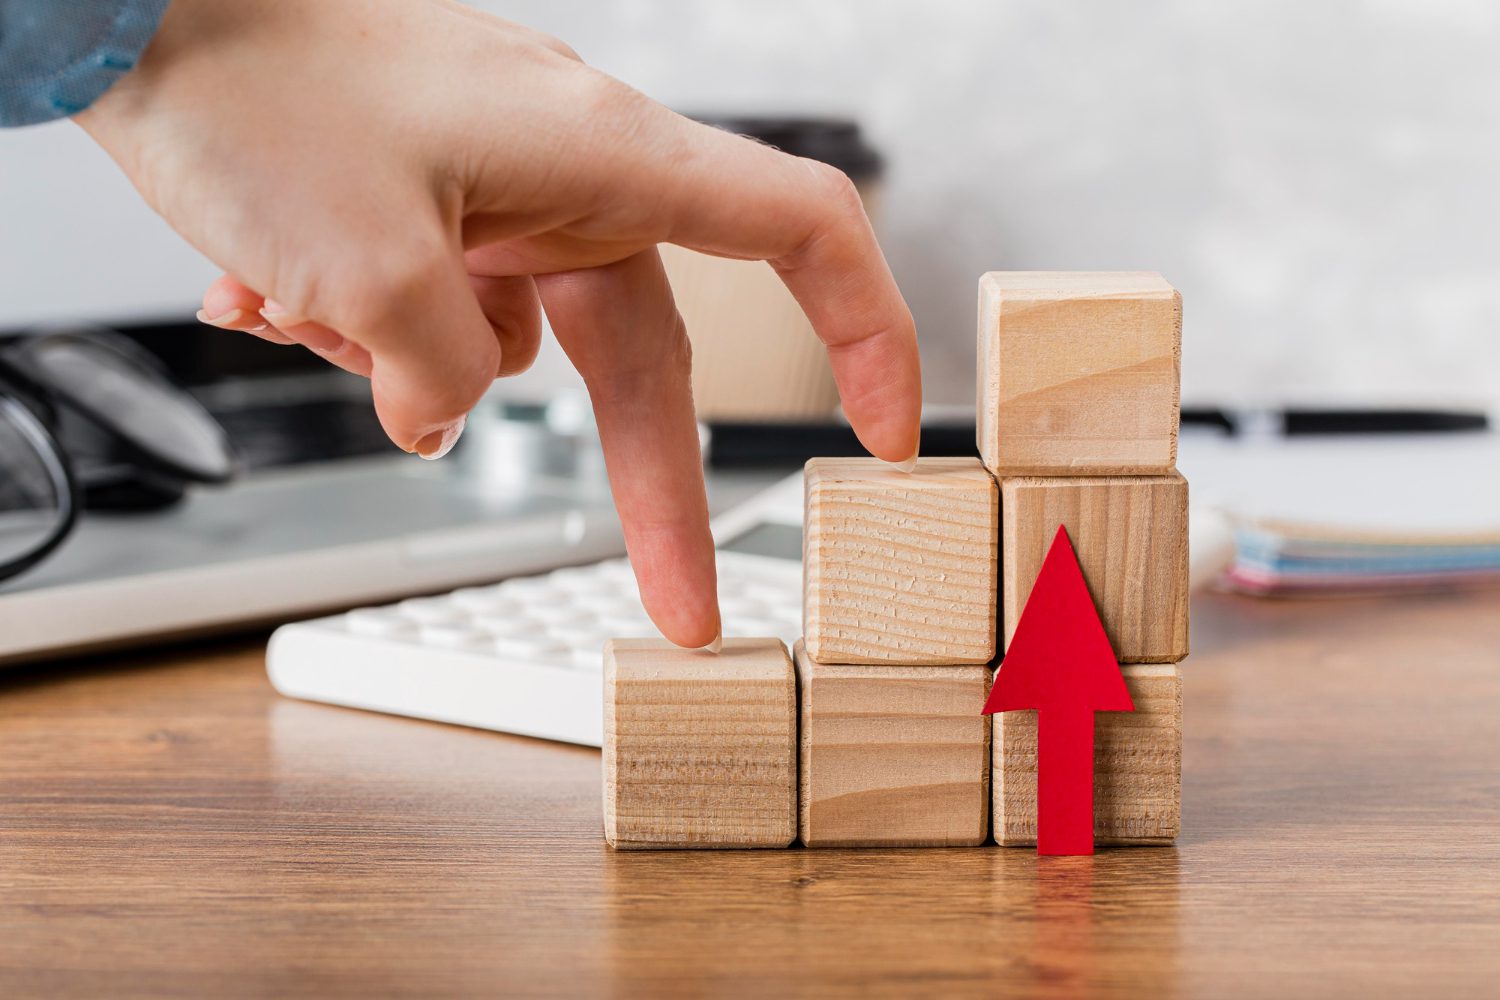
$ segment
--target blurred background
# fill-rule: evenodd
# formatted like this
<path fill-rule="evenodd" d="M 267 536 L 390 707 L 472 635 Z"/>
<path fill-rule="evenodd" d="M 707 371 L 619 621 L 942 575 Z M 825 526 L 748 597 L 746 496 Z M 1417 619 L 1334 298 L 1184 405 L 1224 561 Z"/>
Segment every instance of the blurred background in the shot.
<path fill-rule="evenodd" d="M 1212 4 L 1159 0 L 1121 4 L 868 0 L 616 0 L 608 3 L 549 0 L 489 0 L 475 5 L 562 37 L 588 61 L 681 111 L 721 114 L 806 114 L 854 118 L 885 161 L 879 223 L 888 256 L 922 331 L 929 398 L 958 405 L 971 402 L 975 278 L 987 269 L 1157 269 L 1183 291 L 1186 307 L 1182 394 L 1193 405 L 1312 403 L 1495 405 L 1500 393 L 1500 199 L 1493 196 L 1500 158 L 1500 7 L 1480 0 L 1265 0 Z M 0 131 L 0 328 L 62 318 L 189 317 L 214 270 L 151 215 L 104 156 L 72 125 Z M 509 391 L 540 395 L 569 378 L 556 352 Z"/>
<path fill-rule="evenodd" d="M 475 5 L 563 38 L 589 62 L 679 111 L 843 167 L 858 183 L 922 338 L 927 401 L 923 453 L 974 454 L 976 278 L 987 270 L 1159 270 L 1184 297 L 1181 469 L 1193 483 L 1194 577 L 1275 596 L 1500 582 L 1500 436 L 1488 429 L 1500 399 L 1500 6 L 1480 0 L 1264 0 L 1208 4 L 1161 0 L 1116 4 L 878 0 L 486 0 Z M 176 237 L 78 128 L 62 122 L 0 133 L 0 376 L 84 362 L 88 385 L 47 384 L 18 410 L 0 377 L 0 458 L 0 506 L 20 528 L 0 549 L 0 590 L 35 633 L 0 645 L 0 661 L 79 640 L 78 587 L 115 614 L 96 640 L 264 621 L 599 558 L 622 548 L 579 381 L 549 338 L 533 372 L 500 383 L 474 416 L 454 458 L 434 467 L 394 452 L 370 412 L 367 386 L 300 351 L 202 327 L 191 318 L 217 269 Z M 854 453 L 824 361 L 804 318 L 763 263 L 722 262 L 666 247 L 668 271 L 695 344 L 695 392 L 709 447 L 711 501 L 720 509 L 813 456 Z M 100 324 L 128 335 L 15 339 L 5 335 L 56 324 Z M 127 404 L 88 413 L 101 385 Z"/>

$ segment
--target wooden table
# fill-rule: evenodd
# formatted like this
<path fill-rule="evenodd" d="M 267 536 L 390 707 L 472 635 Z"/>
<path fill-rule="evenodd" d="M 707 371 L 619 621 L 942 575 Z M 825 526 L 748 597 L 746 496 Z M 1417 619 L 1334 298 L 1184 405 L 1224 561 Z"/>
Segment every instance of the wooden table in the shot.
<path fill-rule="evenodd" d="M 531 995 L 1140 995 L 1169 996 L 1447 995 L 1500 992 L 1500 594 L 1480 595 L 1276 604 L 1213 596 L 1195 605 L 1195 655 L 1187 662 L 1183 837 L 1175 849 L 1121 849 L 1082 859 L 1045 859 L 1014 849 L 611 854 L 601 838 L 597 752 L 278 699 L 265 683 L 259 640 L 12 673 L 0 678 L 0 996 Z"/>

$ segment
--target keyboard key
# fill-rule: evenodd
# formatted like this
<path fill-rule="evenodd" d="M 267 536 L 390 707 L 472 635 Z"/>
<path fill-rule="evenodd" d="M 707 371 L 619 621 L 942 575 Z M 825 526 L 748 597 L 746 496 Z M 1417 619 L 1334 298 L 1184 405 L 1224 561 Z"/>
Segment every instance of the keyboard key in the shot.
<path fill-rule="evenodd" d="M 466 611 L 473 613 L 507 608 L 520 609 L 521 603 L 511 598 L 504 596 L 498 587 L 488 587 L 464 588 L 453 592 L 450 597 L 454 605 Z"/>
<path fill-rule="evenodd" d="M 536 603 L 547 603 L 563 601 L 568 597 L 566 591 L 553 585 L 544 577 L 529 577 L 509 580 L 500 585 L 498 591 L 501 596 L 522 601 L 529 605 Z"/>
<path fill-rule="evenodd" d="M 620 582 L 592 576 L 585 579 L 570 580 L 556 583 L 557 588 L 566 591 L 575 601 L 599 597 L 617 597 L 623 589 Z"/>
<path fill-rule="evenodd" d="M 633 579 L 633 572 L 627 560 L 614 559 L 597 563 L 595 569 L 598 575 L 607 579 Z"/>
<path fill-rule="evenodd" d="M 349 630 L 356 634 L 379 637 L 405 637 L 415 633 L 415 627 L 411 621 L 390 610 L 379 608 L 363 608 L 350 611 L 345 617 L 345 622 Z"/>
<path fill-rule="evenodd" d="M 597 621 L 597 616 L 588 610 L 580 607 L 573 603 L 564 603 L 553 605 L 538 605 L 529 609 L 531 618 L 547 624 L 574 625 L 588 624 Z"/>
<path fill-rule="evenodd" d="M 572 652 L 564 643 L 542 636 L 537 636 L 529 638 L 498 636 L 491 639 L 495 652 L 502 656 L 526 662 L 553 661 L 570 658 Z"/>
<path fill-rule="evenodd" d="M 650 619 L 640 603 L 631 603 L 612 611 L 595 615 L 597 620 L 605 628 L 613 627 L 621 623 L 629 624 L 634 622 L 649 623 Z"/>
<path fill-rule="evenodd" d="M 488 633 L 474 626 L 463 624 L 456 625 L 442 624 L 421 626 L 419 633 L 421 641 L 436 646 L 447 648 L 478 647 L 487 644 L 492 638 Z"/>
<path fill-rule="evenodd" d="M 602 569 L 599 574 L 600 578 L 617 588 L 623 593 L 634 593 L 639 589 L 634 573 L 627 564 L 621 563 L 615 568 L 607 571 Z"/>
<path fill-rule="evenodd" d="M 642 615 L 618 618 L 600 619 L 600 626 L 610 637 L 627 638 L 643 637 L 648 638 L 655 638 L 659 634 L 655 626 L 649 619 Z"/>
<path fill-rule="evenodd" d="M 534 635 L 542 629 L 542 623 L 534 620 L 523 612 L 506 610 L 495 612 L 482 612 L 473 616 L 473 624 L 494 636 L 521 636 Z"/>
<path fill-rule="evenodd" d="M 624 597 L 616 593 L 608 595 L 586 595 L 575 598 L 574 602 L 575 606 L 598 617 L 620 616 L 637 613 L 642 609 L 639 600 L 633 597 Z"/>
<path fill-rule="evenodd" d="M 611 636 L 598 622 L 592 622 L 587 624 L 571 625 L 549 625 L 547 629 L 548 635 L 572 647 L 587 646 L 599 647 Z"/>
<path fill-rule="evenodd" d="M 463 609 L 446 600 L 439 598 L 414 598 L 399 602 L 394 608 L 403 616 L 422 625 L 457 624 L 465 622 L 469 616 Z"/>
<path fill-rule="evenodd" d="M 551 586 L 573 593 L 595 592 L 605 589 L 614 589 L 615 585 L 607 575 L 599 573 L 595 567 L 571 567 L 554 571 L 545 578 Z"/>

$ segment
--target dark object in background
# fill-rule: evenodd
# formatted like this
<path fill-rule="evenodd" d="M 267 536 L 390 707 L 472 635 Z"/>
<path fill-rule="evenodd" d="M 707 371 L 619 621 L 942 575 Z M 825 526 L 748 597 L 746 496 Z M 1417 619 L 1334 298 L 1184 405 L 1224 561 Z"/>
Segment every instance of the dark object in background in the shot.
<path fill-rule="evenodd" d="M 24 571 L 56 548 L 72 529 L 81 506 L 132 510 L 161 508 L 180 500 L 187 482 L 223 483 L 236 473 L 235 455 L 221 427 L 154 357 L 131 340 L 103 329 L 81 328 L 12 336 L 0 342 L 0 579 Z"/>
<path fill-rule="evenodd" d="M 1236 429 L 1234 421 L 1225 411 L 1217 409 L 1183 407 L 1180 411 L 1181 425 L 1219 429 L 1228 434 L 1234 434 Z"/>
<path fill-rule="evenodd" d="M 378 454 L 392 449 L 371 406 L 366 382 L 339 370 L 308 351 L 271 344 L 254 337 L 218 331 L 195 321 L 158 321 L 117 324 L 111 329 L 152 354 L 175 380 L 189 388 L 225 431 L 244 468 L 255 470 Z M 117 495 L 100 500 L 111 509 L 125 509 L 132 505 Z"/>
<path fill-rule="evenodd" d="M 863 456 L 868 454 L 850 427 L 838 423 L 726 422 L 710 424 L 709 467 L 719 469 L 744 468 L 790 468 L 802 465 L 810 458 Z M 973 457 L 977 454 L 974 422 L 925 424 L 921 427 L 920 452 L 923 456 Z"/>
<path fill-rule="evenodd" d="M 1181 412 L 1182 426 L 1217 427 L 1232 436 L 1247 434 L 1266 434 L 1284 436 L 1436 433 L 1488 430 L 1490 422 L 1486 413 L 1475 411 L 1451 411 L 1408 409 L 1326 409 L 1292 408 L 1281 410 L 1228 411 L 1219 409 L 1184 407 Z"/>
<path fill-rule="evenodd" d="M 795 467 L 814 457 L 853 457 L 867 454 L 850 427 L 841 423 L 736 422 L 710 422 L 709 466 L 715 468 Z M 972 457 L 978 454 L 974 421 L 925 421 L 921 427 L 920 452 L 923 456 Z M 1202 410 L 1183 410 L 1182 422 L 1217 427 L 1229 432 L 1233 428 L 1228 417 L 1220 411 Z"/>
<path fill-rule="evenodd" d="M 236 405 L 210 400 L 209 409 L 222 424 L 248 469 L 275 468 L 382 454 L 399 454 L 382 429 L 369 398 L 317 398 L 279 399 L 263 397 Z"/>
<path fill-rule="evenodd" d="M 61 442 L 71 460 L 113 466 L 129 466 L 137 478 L 174 484 L 187 482 L 224 483 L 236 473 L 235 457 L 220 426 L 154 356 L 130 339 L 99 327 L 76 327 L 21 335 L 0 341 L 0 376 L 9 394 L 29 407 Z"/>
<path fill-rule="evenodd" d="M 1246 433 L 1246 424 L 1269 425 L 1277 434 L 1302 436 L 1320 434 L 1429 433 L 1485 430 L 1490 423 L 1484 413 L 1405 410 L 1293 410 L 1247 414 L 1218 409 L 1189 407 L 1181 410 L 1182 427 L 1215 429 L 1233 437 Z M 841 457 L 867 454 L 848 425 L 831 423 L 711 422 L 710 466 L 715 468 L 794 467 L 816 456 Z M 977 454 L 973 422 L 923 423 L 920 450 L 925 456 L 972 456 Z"/>
<path fill-rule="evenodd" d="M 1286 409 L 1282 415 L 1282 430 L 1287 436 L 1410 433 L 1440 433 L 1458 431 L 1483 431 L 1489 428 L 1488 416 L 1481 412 L 1423 410 L 1303 409 Z"/>
<path fill-rule="evenodd" d="M 134 341 L 157 357 L 176 380 L 191 388 L 198 388 L 233 379 L 329 372 L 329 364 L 310 352 L 272 344 L 255 337 L 215 329 L 194 320 L 161 320 L 111 324 L 110 329 Z"/>
<path fill-rule="evenodd" d="M 851 119 L 761 115 L 742 116 L 688 113 L 688 117 L 726 131 L 750 137 L 790 154 L 815 160 L 837 167 L 857 183 L 877 177 L 883 170 L 884 162 L 880 154 L 865 141 L 857 122 Z"/>

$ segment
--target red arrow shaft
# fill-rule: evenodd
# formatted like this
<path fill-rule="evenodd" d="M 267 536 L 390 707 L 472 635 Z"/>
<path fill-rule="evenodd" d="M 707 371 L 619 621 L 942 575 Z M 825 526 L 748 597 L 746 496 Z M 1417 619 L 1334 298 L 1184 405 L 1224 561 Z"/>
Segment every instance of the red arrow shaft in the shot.
<path fill-rule="evenodd" d="M 1037 833 L 1038 853 L 1042 855 L 1090 855 L 1094 853 L 1093 827 L 1094 781 L 1094 711 L 1085 709 L 1060 708 L 1040 711 L 1038 715 L 1038 790 Z"/>

